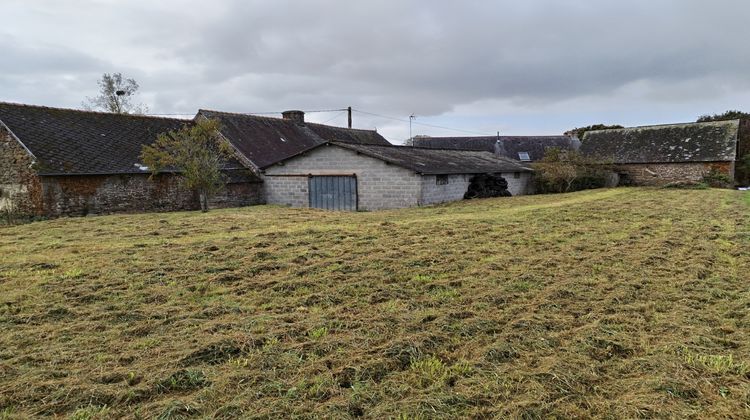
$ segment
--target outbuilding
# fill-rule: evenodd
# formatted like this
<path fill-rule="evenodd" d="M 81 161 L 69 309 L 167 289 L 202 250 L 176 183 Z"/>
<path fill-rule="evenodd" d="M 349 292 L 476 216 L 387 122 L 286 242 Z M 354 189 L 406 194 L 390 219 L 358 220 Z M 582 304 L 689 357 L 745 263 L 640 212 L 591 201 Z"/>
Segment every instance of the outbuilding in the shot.
<path fill-rule="evenodd" d="M 660 125 L 591 131 L 584 135 L 580 151 L 584 154 L 614 165 L 623 182 L 639 185 L 658 185 L 676 182 L 698 182 L 711 173 L 720 174 L 731 180 L 736 180 L 737 159 L 741 152 L 739 120 Z"/>
<path fill-rule="evenodd" d="M 127 212 L 186 210 L 199 208 L 198 198 L 195 192 L 185 188 L 172 173 L 159 174 L 149 179 L 151 172 L 141 163 L 140 154 L 143 146 L 154 142 L 159 134 L 178 129 L 193 122 L 188 120 L 84 111 L 0 102 L 0 210 L 40 216 L 80 215 Z M 211 207 L 231 207 L 263 203 L 261 179 L 237 160 L 233 159 L 223 164 L 227 182 L 223 192 L 210 201 Z"/>
<path fill-rule="evenodd" d="M 374 210 L 429 205 L 463 199 L 473 175 L 499 172 L 508 182 L 508 190 L 515 196 L 529 193 L 532 170 L 519 162 L 484 151 L 449 150 L 403 146 L 328 142 L 300 152 L 283 160 L 262 168 L 267 203 L 304 207 L 351 210 Z"/>
<path fill-rule="evenodd" d="M 492 152 L 508 158 L 525 162 L 535 162 L 544 158 L 546 151 L 553 147 L 562 150 L 578 150 L 581 143 L 578 138 L 569 136 L 499 136 L 442 137 L 418 136 L 413 139 L 413 144 L 418 147 L 460 150 L 471 150 Z"/>

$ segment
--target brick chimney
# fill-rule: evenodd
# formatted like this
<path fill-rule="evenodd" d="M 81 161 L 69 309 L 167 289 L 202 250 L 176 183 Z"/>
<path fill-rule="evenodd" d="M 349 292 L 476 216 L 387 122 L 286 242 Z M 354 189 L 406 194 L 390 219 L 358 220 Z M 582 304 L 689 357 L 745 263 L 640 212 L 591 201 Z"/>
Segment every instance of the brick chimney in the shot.
<path fill-rule="evenodd" d="M 283 119 L 288 120 L 294 121 L 297 125 L 305 125 L 304 116 L 304 112 L 300 110 L 290 110 L 282 112 Z"/>

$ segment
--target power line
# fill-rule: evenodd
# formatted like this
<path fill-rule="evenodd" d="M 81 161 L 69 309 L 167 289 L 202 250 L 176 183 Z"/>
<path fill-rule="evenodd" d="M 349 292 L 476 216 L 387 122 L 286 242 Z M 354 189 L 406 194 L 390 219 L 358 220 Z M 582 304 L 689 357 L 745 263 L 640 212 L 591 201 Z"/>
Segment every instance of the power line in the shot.
<path fill-rule="evenodd" d="M 407 119 L 370 112 L 352 108 L 352 111 L 362 114 L 368 115 L 391 120 L 407 123 L 411 122 L 413 124 L 428 127 L 465 133 L 478 135 L 491 136 L 495 134 L 493 134 L 457 128 L 425 123 L 415 121 L 414 118 Z M 304 110 L 305 113 L 321 113 L 337 112 L 339 113 L 321 124 L 325 124 L 337 118 L 349 110 L 346 108 L 340 108 L 338 109 Z M 233 113 L 240 115 L 279 115 L 285 111 L 268 111 L 266 112 L 255 112 Z M 193 116 L 193 113 L 148 113 L 143 115 L 158 116 Z"/>
<path fill-rule="evenodd" d="M 417 122 L 412 120 L 412 124 L 419 125 L 429 127 L 442 129 L 473 134 L 478 134 L 486 136 L 492 136 L 493 134 L 455 128 L 437 125 Z M 354 108 L 353 111 L 363 114 L 389 119 L 406 123 L 409 123 L 410 121 L 405 119 L 396 117 L 388 116 L 360 110 Z"/>
<path fill-rule="evenodd" d="M 321 123 L 322 124 L 326 124 L 331 121 L 343 115 L 343 114 L 348 111 L 345 110 L 337 114 L 333 117 Z"/>

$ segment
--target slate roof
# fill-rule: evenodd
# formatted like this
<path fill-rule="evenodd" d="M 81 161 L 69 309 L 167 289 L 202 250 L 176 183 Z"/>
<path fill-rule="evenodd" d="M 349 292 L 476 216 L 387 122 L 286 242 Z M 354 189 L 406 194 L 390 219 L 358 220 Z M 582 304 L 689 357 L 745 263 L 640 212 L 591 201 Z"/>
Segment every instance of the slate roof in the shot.
<path fill-rule="evenodd" d="M 591 131 L 585 133 L 581 148 L 582 153 L 599 158 L 611 160 L 615 163 L 661 163 L 735 161 L 738 136 L 739 120 L 724 121 L 648 126 L 618 129 Z"/>
<path fill-rule="evenodd" d="M 0 102 L 0 122 L 8 128 L 35 157 L 39 175 L 93 175 L 149 173 L 138 167 L 142 146 L 153 143 L 160 134 L 194 124 L 191 120 L 107 113 Z M 238 160 L 232 159 L 223 165 L 229 183 L 259 181 Z"/>
<path fill-rule="evenodd" d="M 580 141 L 576 137 L 560 136 L 500 136 L 499 153 L 511 159 L 520 159 L 519 153 L 525 152 L 529 154 L 530 161 L 537 161 L 543 158 L 547 148 L 555 147 L 567 150 L 577 150 L 580 145 Z M 414 139 L 414 145 L 420 147 L 472 150 L 479 150 L 491 152 L 495 152 L 495 146 L 498 136 L 481 136 L 479 137 L 418 137 Z"/>
<path fill-rule="evenodd" d="M 222 134 L 246 157 L 259 168 L 264 168 L 299 153 L 330 141 L 336 141 L 357 144 L 370 144 L 391 145 L 388 141 L 375 131 L 343 128 L 311 123 L 299 124 L 291 120 L 242 114 L 229 113 L 209 110 L 199 110 L 198 114 L 209 118 L 218 119 L 222 125 Z"/>
<path fill-rule="evenodd" d="M 152 143 L 160 133 L 177 129 L 192 122 L 185 120 L 93 112 L 0 102 L 0 120 L 36 158 L 40 174 L 94 174 L 143 173 L 134 165 L 140 162 L 141 145 Z"/>
<path fill-rule="evenodd" d="M 406 146 L 386 145 L 358 144 L 337 142 L 329 142 L 316 147 L 322 146 L 326 144 L 340 147 L 404 168 L 426 175 L 471 174 L 505 172 L 529 172 L 534 171 L 520 162 L 487 152 L 475 151 L 426 148 Z M 302 151 L 297 156 L 306 152 Z"/>

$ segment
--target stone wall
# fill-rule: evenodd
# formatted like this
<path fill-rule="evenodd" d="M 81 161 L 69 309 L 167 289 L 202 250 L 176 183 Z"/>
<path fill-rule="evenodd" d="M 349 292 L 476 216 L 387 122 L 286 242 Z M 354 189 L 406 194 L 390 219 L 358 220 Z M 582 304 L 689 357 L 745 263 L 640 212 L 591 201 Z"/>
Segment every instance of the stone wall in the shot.
<path fill-rule="evenodd" d="M 148 174 L 127 174 L 123 175 L 93 175 L 41 176 L 43 209 L 46 216 L 59 216 L 64 215 L 77 216 L 94 214 L 190 210 L 200 209 L 199 202 L 196 194 L 182 186 L 177 177 L 169 174 L 159 175 L 150 180 Z M 213 208 L 246 206 L 263 202 L 262 183 L 236 183 L 227 185 L 224 191 L 210 200 L 209 206 Z"/>
<path fill-rule="evenodd" d="M 335 146 L 321 146 L 307 153 L 266 169 L 264 179 L 264 188 L 268 204 L 279 204 L 300 207 L 309 207 L 308 175 L 348 175 L 357 174 L 358 208 L 362 210 L 374 210 L 407 207 L 419 205 L 421 183 L 420 176 L 416 173 L 352 151 Z"/>
<path fill-rule="evenodd" d="M 41 185 L 38 177 L 33 167 L 33 158 L 26 150 L 4 127 L 0 126 L 0 211 L 11 211 L 26 215 L 41 215 Z"/>
<path fill-rule="evenodd" d="M 732 162 L 693 162 L 689 163 L 625 164 L 617 164 L 616 171 L 622 174 L 626 174 L 630 181 L 635 185 L 662 185 L 674 182 L 690 181 L 695 182 L 701 181 L 704 175 L 708 174 L 711 170 L 715 170 L 725 174 L 731 178 L 734 172 L 734 166 Z"/>
<path fill-rule="evenodd" d="M 744 156 L 750 156 L 750 119 L 745 119 L 740 121 L 740 127 L 738 136 L 737 165 L 735 179 L 738 185 L 746 186 L 750 185 L 750 164 L 745 164 L 743 160 Z"/>

